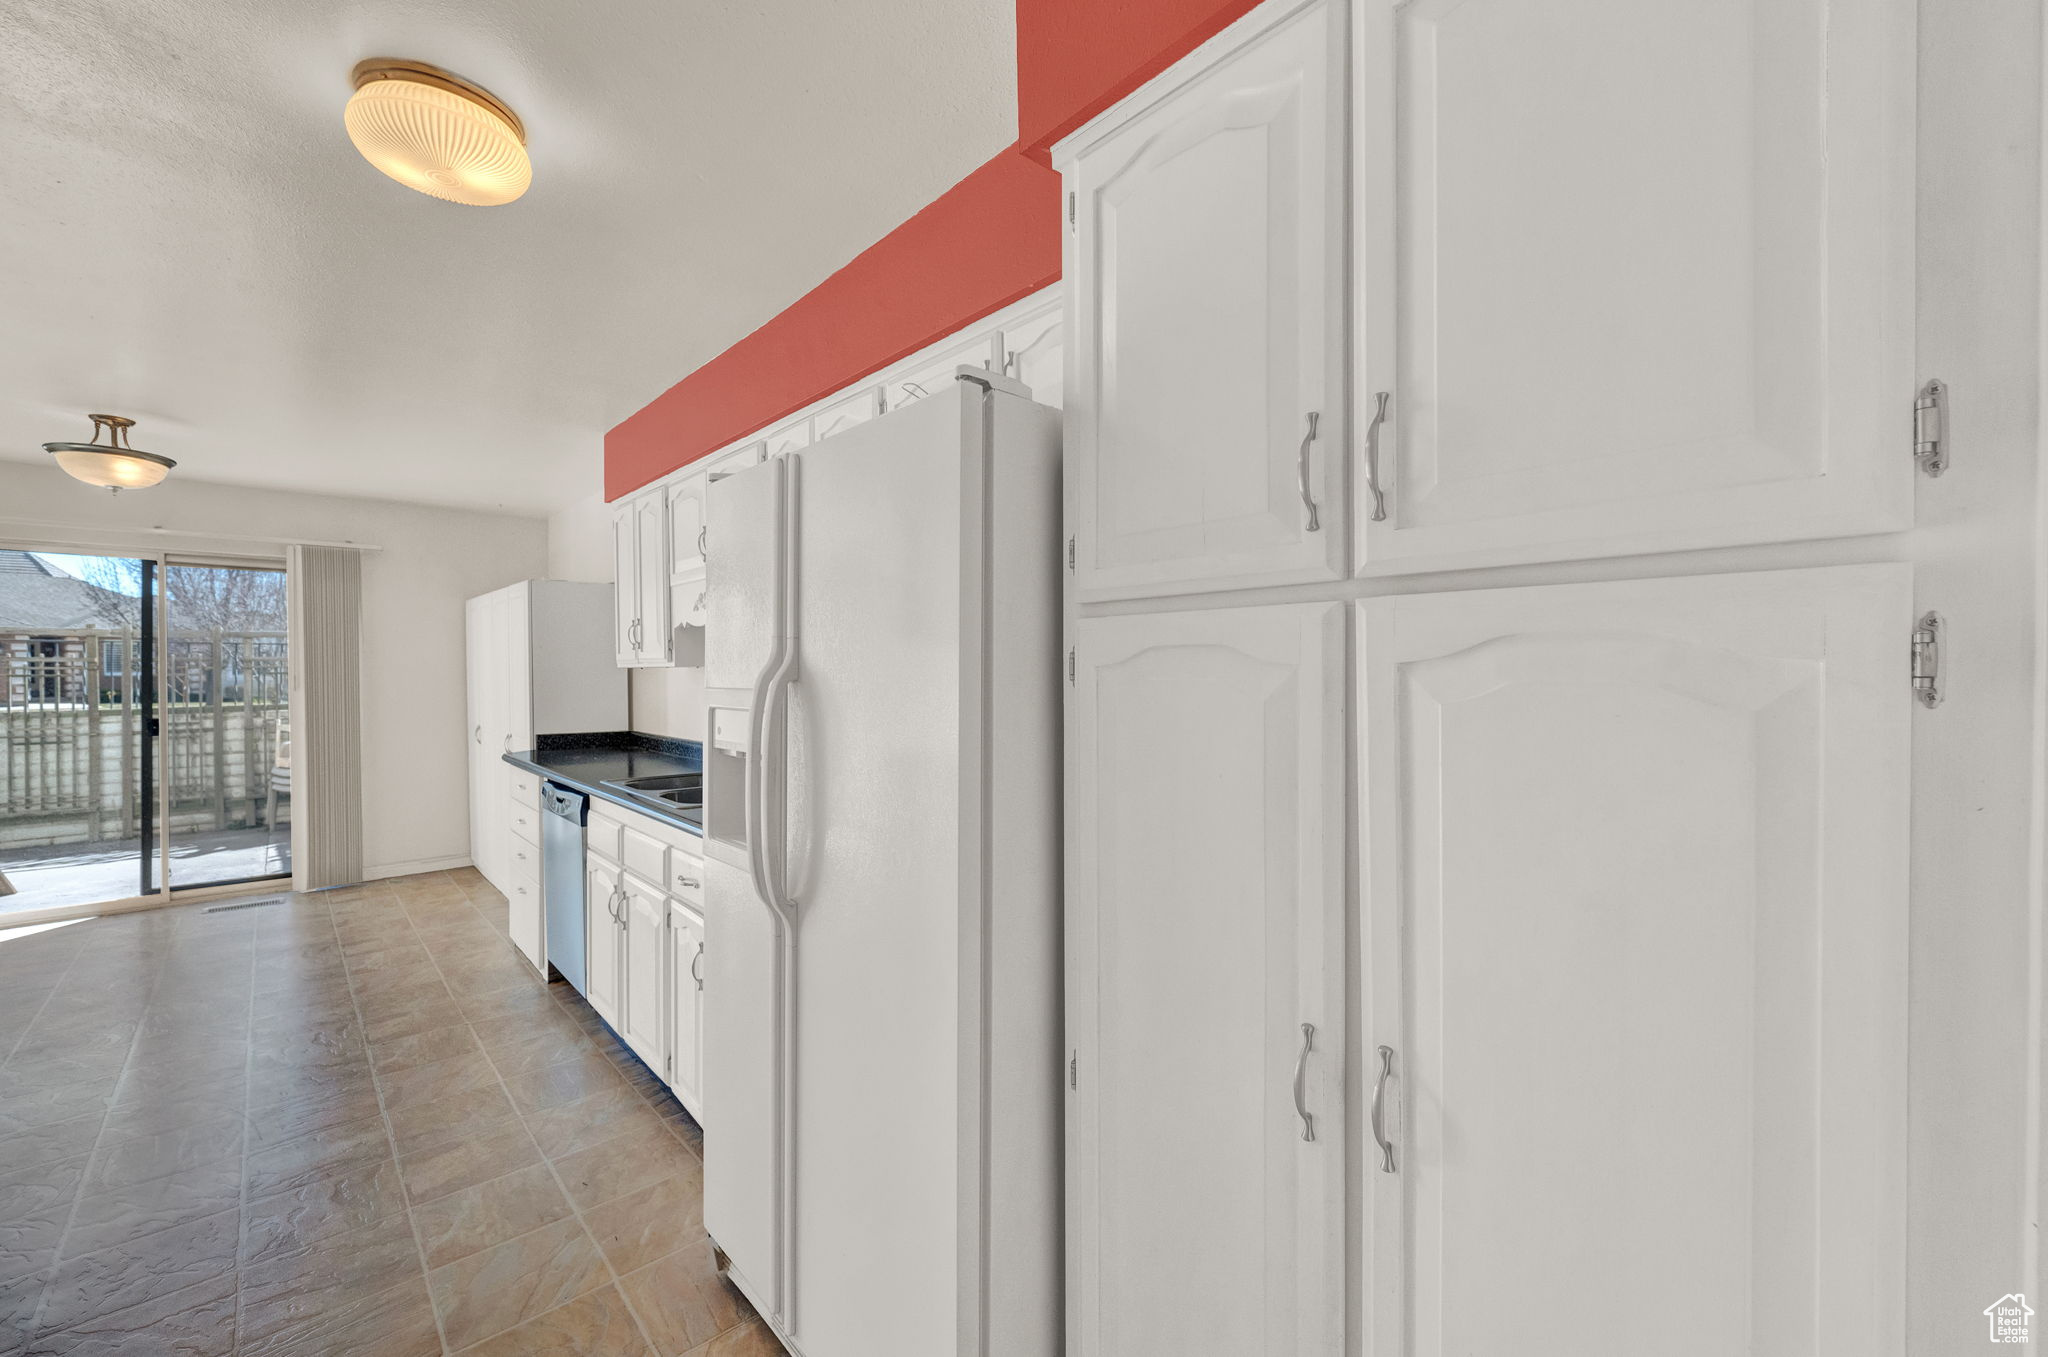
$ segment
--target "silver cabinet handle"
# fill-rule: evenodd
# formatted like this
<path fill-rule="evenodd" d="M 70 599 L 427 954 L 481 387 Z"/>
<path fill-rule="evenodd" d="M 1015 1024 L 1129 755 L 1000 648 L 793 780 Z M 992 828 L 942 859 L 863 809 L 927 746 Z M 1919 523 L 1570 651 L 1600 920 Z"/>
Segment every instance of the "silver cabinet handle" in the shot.
<path fill-rule="evenodd" d="M 700 530 L 696 542 L 696 554 L 701 557 L 707 554 L 707 542 L 708 524 L 700 526 Z"/>
<path fill-rule="evenodd" d="M 1386 1137 L 1383 1124 L 1383 1109 L 1385 1089 L 1392 1074 L 1393 1049 L 1381 1044 L 1377 1049 L 1380 1057 L 1381 1065 L 1370 1108 L 1370 1123 L 1373 1136 L 1382 1154 L 1382 1171 L 1390 1174 L 1396 1172 L 1393 1144 Z"/>
<path fill-rule="evenodd" d="M 701 964 L 704 948 L 701 941 L 697 946 L 690 968 L 696 989 L 701 992 L 704 986 L 704 982 L 701 970 Z"/>
<path fill-rule="evenodd" d="M 482 728 L 479 724 L 475 729 L 475 742 L 480 746 L 482 742 Z"/>
<path fill-rule="evenodd" d="M 1306 1062 L 1312 1048 L 1314 1025 L 1304 1022 L 1301 1026 L 1302 1043 L 1294 1074 L 1293 1088 L 1295 1107 L 1303 1125 L 1302 1140 L 1306 1142 L 1314 1141 L 1313 1117 L 1305 1108 L 1305 1076 Z"/>
<path fill-rule="evenodd" d="M 1307 514 L 1307 532 L 1319 531 L 1319 520 L 1318 509 L 1310 489 L 1310 449 L 1317 436 L 1320 412 L 1312 411 L 1307 414 L 1307 428 L 1300 445 L 1298 456 L 1298 482 L 1300 495 Z"/>
<path fill-rule="evenodd" d="M 692 889 L 700 889 L 701 885 L 700 881 L 690 878 L 679 876 L 676 879 L 679 885 Z"/>
<path fill-rule="evenodd" d="M 1379 439 L 1390 399 L 1390 392 L 1377 392 L 1375 396 L 1376 407 L 1366 433 L 1366 471 L 1367 487 L 1372 497 L 1372 506 L 1369 516 L 1372 521 L 1384 521 L 1386 517 L 1385 500 L 1379 478 Z"/>

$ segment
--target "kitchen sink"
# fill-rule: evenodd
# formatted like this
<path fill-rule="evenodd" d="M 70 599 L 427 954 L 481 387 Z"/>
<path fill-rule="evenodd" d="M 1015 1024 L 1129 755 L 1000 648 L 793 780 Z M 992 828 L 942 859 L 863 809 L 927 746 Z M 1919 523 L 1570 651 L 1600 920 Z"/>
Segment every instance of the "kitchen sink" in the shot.
<path fill-rule="evenodd" d="M 679 774 L 655 775 L 604 782 L 605 786 L 615 788 L 639 799 L 677 808 L 694 808 L 702 805 L 702 773 L 683 773 Z"/>

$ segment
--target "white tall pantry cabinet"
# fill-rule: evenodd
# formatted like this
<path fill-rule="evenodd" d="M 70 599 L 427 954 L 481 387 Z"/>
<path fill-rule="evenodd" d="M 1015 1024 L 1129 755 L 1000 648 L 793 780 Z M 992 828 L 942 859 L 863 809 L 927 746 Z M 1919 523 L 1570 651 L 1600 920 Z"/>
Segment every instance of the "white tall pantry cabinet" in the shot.
<path fill-rule="evenodd" d="M 538 780 L 502 761 L 504 752 L 533 749 L 539 735 L 616 732 L 627 728 L 626 677 L 611 660 L 612 589 L 605 585 L 535 579 L 466 600 L 471 855 L 473 864 L 510 902 L 512 939 L 536 966 L 544 966 L 540 877 Z"/>
<path fill-rule="evenodd" d="M 1077 1357 L 1579 1357 L 1904 1356 L 1907 874 L 1914 572 L 1895 534 L 1914 522 L 1914 3 L 1776 5 L 1271 0 L 1059 145 L 1068 216 L 1068 1348 Z M 1873 535 L 1860 563 L 1771 570 L 1741 551 L 1677 564 L 1645 553 Z"/>

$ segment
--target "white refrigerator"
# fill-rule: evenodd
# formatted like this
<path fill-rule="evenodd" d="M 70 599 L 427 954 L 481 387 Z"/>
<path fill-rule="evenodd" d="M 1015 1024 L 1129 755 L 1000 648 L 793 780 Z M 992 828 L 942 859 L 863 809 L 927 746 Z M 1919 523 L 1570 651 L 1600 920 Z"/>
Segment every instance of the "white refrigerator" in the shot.
<path fill-rule="evenodd" d="M 946 390 L 816 444 L 714 482 L 709 489 L 707 672 L 712 729 L 707 756 L 704 1059 L 704 1218 L 732 1279 L 801 1357 L 1046 1357 L 1061 1346 L 1060 701 L 1059 415 L 1004 377 L 966 367 Z"/>

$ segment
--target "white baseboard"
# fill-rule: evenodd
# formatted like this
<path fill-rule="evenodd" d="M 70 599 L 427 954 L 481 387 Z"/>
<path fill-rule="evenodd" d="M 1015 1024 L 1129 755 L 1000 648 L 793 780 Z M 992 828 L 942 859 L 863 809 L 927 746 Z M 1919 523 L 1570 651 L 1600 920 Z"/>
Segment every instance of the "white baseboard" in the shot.
<path fill-rule="evenodd" d="M 446 857 L 412 860 L 366 867 L 363 879 L 367 881 L 468 867 L 472 865 L 471 858 L 466 854 Z"/>

